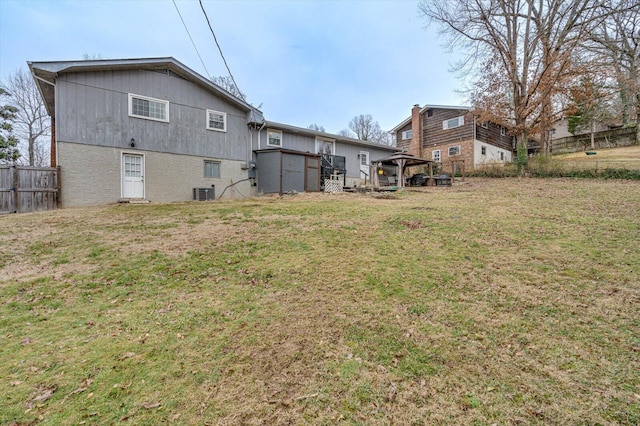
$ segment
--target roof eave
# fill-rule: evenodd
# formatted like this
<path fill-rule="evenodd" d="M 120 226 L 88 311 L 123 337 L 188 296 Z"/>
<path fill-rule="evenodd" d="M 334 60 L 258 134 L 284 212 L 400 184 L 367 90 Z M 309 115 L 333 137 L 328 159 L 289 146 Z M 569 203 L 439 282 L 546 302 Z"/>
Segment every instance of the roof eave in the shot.
<path fill-rule="evenodd" d="M 166 67 L 178 75 L 215 92 L 234 105 L 256 117 L 256 122 L 261 122 L 263 118 L 262 112 L 245 101 L 233 95 L 172 57 L 163 57 L 159 58 L 129 59 L 99 60 L 28 62 L 29 68 L 37 82 L 41 79 L 50 84 L 55 86 L 55 80 L 60 73 L 71 72 L 82 72 L 108 70 L 123 70 L 135 68 L 146 69 L 157 69 Z M 54 112 L 47 109 L 49 113 Z M 44 92 L 39 88 L 42 94 Z"/>
<path fill-rule="evenodd" d="M 271 121 L 265 121 L 266 127 L 281 130 L 287 130 L 293 133 L 309 136 L 319 137 L 361 146 L 365 146 L 393 151 L 397 150 L 397 148 L 392 146 L 375 143 L 352 138 L 345 137 L 340 135 L 333 134 L 314 130 Z"/>

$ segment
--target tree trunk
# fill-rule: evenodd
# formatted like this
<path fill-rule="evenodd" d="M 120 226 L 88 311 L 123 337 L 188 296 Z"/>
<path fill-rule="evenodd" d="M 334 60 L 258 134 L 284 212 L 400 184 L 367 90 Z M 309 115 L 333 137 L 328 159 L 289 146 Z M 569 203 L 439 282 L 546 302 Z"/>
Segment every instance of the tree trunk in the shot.
<path fill-rule="evenodd" d="M 591 149 L 594 150 L 595 148 L 595 123 L 592 119 L 590 126 L 590 133 Z"/>
<path fill-rule="evenodd" d="M 35 154 L 34 149 L 35 139 L 31 131 L 29 132 L 28 145 L 28 154 L 29 158 L 28 158 L 30 166 L 34 166 L 35 160 Z"/>

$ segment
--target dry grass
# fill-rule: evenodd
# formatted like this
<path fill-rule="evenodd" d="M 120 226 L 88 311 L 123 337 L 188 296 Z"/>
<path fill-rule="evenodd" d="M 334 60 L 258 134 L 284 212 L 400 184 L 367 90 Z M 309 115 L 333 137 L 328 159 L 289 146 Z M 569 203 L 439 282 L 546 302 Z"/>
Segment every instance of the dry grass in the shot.
<path fill-rule="evenodd" d="M 552 158 L 556 161 L 566 163 L 577 168 L 602 169 L 607 167 L 612 168 L 622 168 L 632 170 L 640 170 L 640 144 L 632 146 L 608 149 L 587 150 L 591 152 L 596 152 L 596 155 L 588 155 L 584 152 L 579 152 L 557 155 Z"/>
<path fill-rule="evenodd" d="M 186 424 L 638 424 L 640 420 L 640 251 L 640 193 L 637 182 L 512 179 L 508 180 L 474 180 L 449 188 L 426 188 L 387 196 L 313 194 L 232 202 L 113 206 L 1 217 L 0 224 L 0 424 L 153 424 L 171 422 Z"/>

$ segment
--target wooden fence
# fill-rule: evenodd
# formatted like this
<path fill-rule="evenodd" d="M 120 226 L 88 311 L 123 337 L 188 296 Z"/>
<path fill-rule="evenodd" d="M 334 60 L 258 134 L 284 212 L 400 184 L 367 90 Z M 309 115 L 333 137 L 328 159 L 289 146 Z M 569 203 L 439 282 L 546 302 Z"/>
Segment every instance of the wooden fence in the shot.
<path fill-rule="evenodd" d="M 11 213 L 18 213 L 49 210 L 54 210 L 58 206 L 59 196 L 59 170 L 55 168 L 20 166 L 0 165 L 0 214 Z"/>
<path fill-rule="evenodd" d="M 622 128 L 597 132 L 594 135 L 594 139 L 595 149 L 600 149 L 616 147 L 628 146 L 636 144 L 636 132 L 635 128 Z M 590 150 L 591 146 L 590 133 L 562 138 L 552 140 L 552 153 L 557 154 Z"/>

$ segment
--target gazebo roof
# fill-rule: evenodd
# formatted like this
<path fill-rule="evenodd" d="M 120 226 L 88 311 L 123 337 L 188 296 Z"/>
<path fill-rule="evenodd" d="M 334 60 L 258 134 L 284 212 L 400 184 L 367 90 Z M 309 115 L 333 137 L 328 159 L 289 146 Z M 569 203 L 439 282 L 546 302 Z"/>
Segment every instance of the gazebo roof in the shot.
<path fill-rule="evenodd" d="M 384 165 L 398 165 L 400 160 L 404 162 L 403 166 L 407 167 L 428 164 L 434 161 L 418 157 L 414 155 L 403 152 L 397 152 L 392 155 L 388 157 L 374 161 L 374 163 L 380 163 Z"/>

